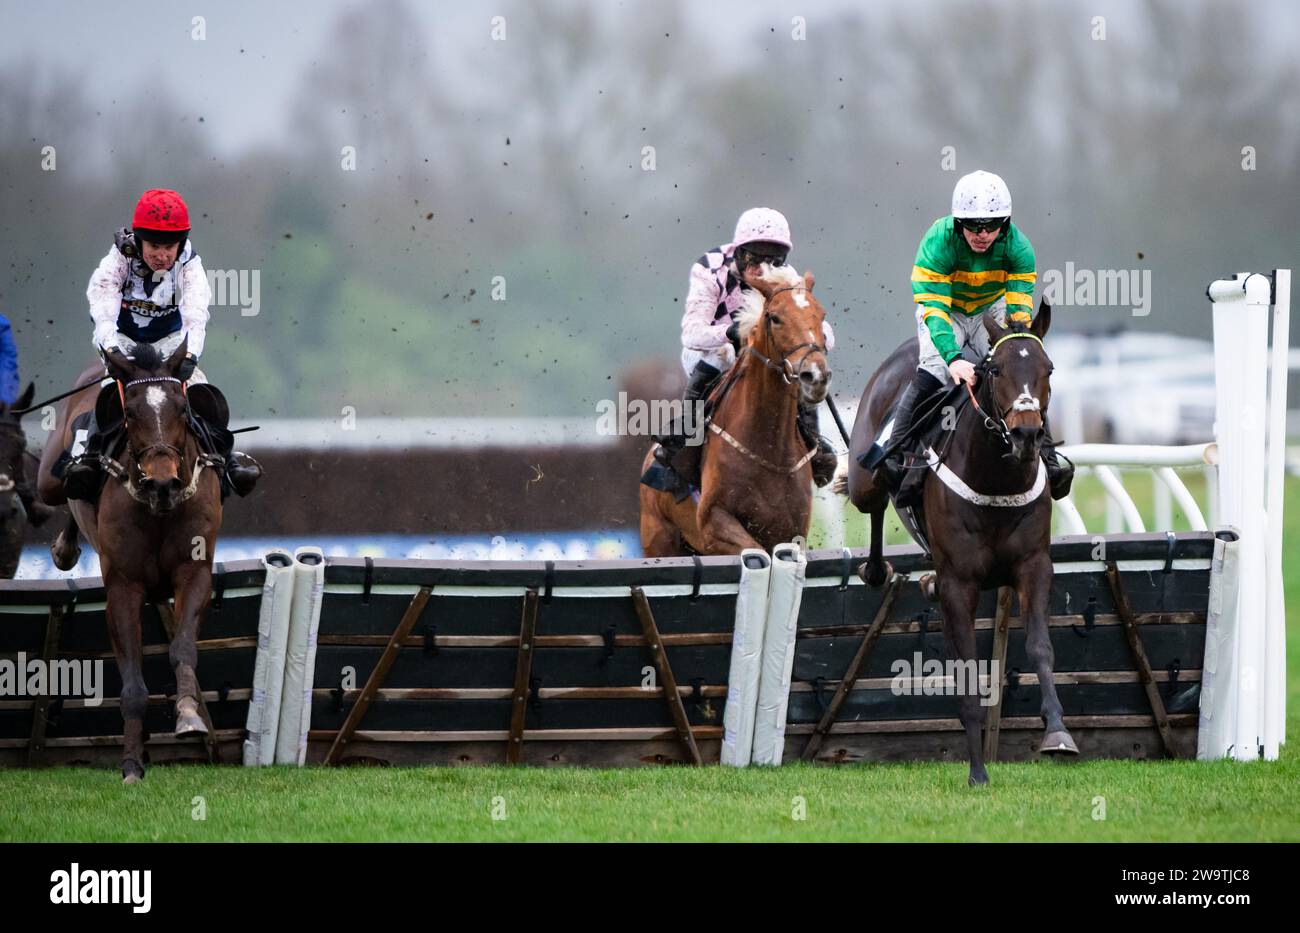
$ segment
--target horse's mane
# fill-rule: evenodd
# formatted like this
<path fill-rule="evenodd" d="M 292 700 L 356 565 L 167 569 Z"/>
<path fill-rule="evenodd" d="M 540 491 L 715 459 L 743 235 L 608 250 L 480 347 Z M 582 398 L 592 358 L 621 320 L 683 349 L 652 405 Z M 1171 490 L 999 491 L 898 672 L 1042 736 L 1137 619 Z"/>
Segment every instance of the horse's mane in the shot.
<path fill-rule="evenodd" d="M 129 354 L 129 359 L 139 368 L 153 374 L 157 374 L 167 361 L 152 344 L 141 342 L 136 344 Z"/>
<path fill-rule="evenodd" d="M 766 303 L 762 293 L 755 289 L 751 288 L 742 290 L 743 304 L 736 317 L 741 344 L 748 342 L 750 332 L 763 313 Z M 803 278 L 790 264 L 778 267 L 769 267 L 769 271 L 763 278 L 764 282 L 775 287 L 798 287 L 804 284 Z"/>

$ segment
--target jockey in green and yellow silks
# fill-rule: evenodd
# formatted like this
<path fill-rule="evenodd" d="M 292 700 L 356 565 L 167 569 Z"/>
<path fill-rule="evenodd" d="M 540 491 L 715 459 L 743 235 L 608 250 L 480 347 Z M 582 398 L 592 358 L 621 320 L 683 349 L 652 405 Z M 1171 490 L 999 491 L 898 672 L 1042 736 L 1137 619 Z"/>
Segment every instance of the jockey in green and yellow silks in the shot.
<path fill-rule="evenodd" d="M 900 507 L 916 503 L 925 470 L 905 470 L 903 462 L 908 446 L 906 438 L 917 403 L 950 383 L 975 383 L 975 366 L 962 355 L 968 345 L 980 359 L 989 352 L 989 339 L 981 319 L 984 311 L 991 311 L 1000 325 L 1029 324 L 1032 320 L 1032 299 L 1036 276 L 1035 253 L 1027 236 L 1011 220 L 1012 198 L 1003 178 L 983 170 L 963 176 L 954 187 L 951 214 L 935 221 L 923 236 L 912 268 L 911 281 L 916 311 L 919 354 L 917 375 L 900 401 L 889 436 L 902 440 L 887 447 L 876 446 L 864 456 L 863 465 L 870 469 L 883 468 L 883 479 L 891 489 L 899 489 L 894 499 Z M 1067 495 L 1074 470 L 1058 461 L 1046 422 L 1043 452 L 1054 499 Z"/>

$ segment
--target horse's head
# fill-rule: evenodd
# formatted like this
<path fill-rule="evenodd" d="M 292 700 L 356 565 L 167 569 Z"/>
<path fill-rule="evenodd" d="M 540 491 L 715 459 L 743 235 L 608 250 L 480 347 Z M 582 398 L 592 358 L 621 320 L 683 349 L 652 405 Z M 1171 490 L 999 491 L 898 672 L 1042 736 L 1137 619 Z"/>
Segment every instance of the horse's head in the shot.
<path fill-rule="evenodd" d="M 999 417 L 1005 426 L 1014 457 L 1024 464 L 1033 463 L 1038 457 L 1044 434 L 1044 421 L 1050 397 L 1050 376 L 1054 368 L 1041 341 L 1050 327 L 1051 309 L 1046 300 L 1041 300 L 1038 313 L 1030 326 L 1016 325 L 1005 327 L 998 324 L 990 312 L 984 312 L 983 323 L 990 340 L 990 353 L 982 365 L 990 384 L 988 388 L 990 406 L 989 415 Z"/>
<path fill-rule="evenodd" d="M 34 392 L 34 384 L 29 383 L 28 387 L 12 405 L 0 403 L 0 522 L 18 513 L 18 500 L 15 492 L 17 480 L 25 474 L 22 459 L 26 450 L 26 438 L 20 423 L 20 417 L 12 412 L 30 407 Z"/>
<path fill-rule="evenodd" d="M 761 304 L 751 303 L 738 317 L 741 340 L 745 342 L 789 383 L 797 383 L 801 400 L 808 405 L 818 404 L 827 396 L 832 373 L 827 360 L 827 350 L 822 342 L 825 311 L 812 293 L 814 278 L 810 271 L 800 277 L 791 266 L 768 268 L 762 278 L 754 280 L 756 290 L 762 297 Z"/>
<path fill-rule="evenodd" d="M 181 477 L 187 430 L 187 402 L 182 381 L 178 375 L 188 349 L 186 338 L 169 358 L 163 358 L 148 344 L 137 344 L 129 357 L 112 348 L 105 353 L 108 372 L 117 382 L 124 415 L 129 447 L 128 480 L 150 512 L 157 515 L 169 512 L 177 503 L 185 484 Z"/>

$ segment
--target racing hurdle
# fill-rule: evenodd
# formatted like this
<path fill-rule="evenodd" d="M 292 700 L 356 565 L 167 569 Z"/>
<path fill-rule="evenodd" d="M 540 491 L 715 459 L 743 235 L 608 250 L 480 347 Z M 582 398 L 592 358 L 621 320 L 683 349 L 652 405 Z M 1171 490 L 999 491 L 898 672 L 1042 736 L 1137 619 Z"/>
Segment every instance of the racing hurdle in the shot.
<path fill-rule="evenodd" d="M 965 745 L 943 680 L 922 670 L 943 657 L 937 616 L 914 582 L 928 569 L 919 548 L 888 549 L 898 576 L 887 588 L 867 588 L 854 573 L 864 551 L 804 551 L 784 545 L 775 556 L 588 562 L 447 562 L 326 559 L 304 569 L 301 553 L 219 568 L 216 594 L 198 645 L 200 683 L 213 728 L 210 743 L 171 741 L 171 681 L 165 625 L 154 610 L 144 620 L 150 759 L 259 764 L 427 764 L 521 763 L 539 765 L 774 764 L 804 756 L 824 761 L 962 758 Z M 1052 546 L 1058 569 L 1051 628 L 1066 719 L 1086 755 L 1129 758 L 1193 754 L 1214 536 L 1116 535 L 1106 540 L 1116 579 L 1092 556 L 1092 538 L 1062 539 Z M 103 660 L 103 704 L 70 697 L 0 700 L 0 764 L 114 763 L 120 754 L 119 685 L 103 619 L 103 591 L 98 582 L 41 581 L 0 591 L 3 646 L 34 658 Z M 980 648 L 1002 658 L 1007 676 L 1000 703 L 990 710 L 994 749 L 1002 760 L 1031 757 L 1038 737 L 1037 690 L 1012 605 L 990 592 L 980 606 Z M 1126 635 L 1140 625 L 1147 666 L 1137 667 Z M 1163 712 L 1153 714 L 1144 674 L 1157 686 Z M 916 658 L 923 664 L 901 680 L 892 665 Z M 319 594 L 294 615 L 301 585 Z"/>
<path fill-rule="evenodd" d="M 786 544 L 771 555 L 619 561 L 406 561 L 330 558 L 311 548 L 215 567 L 213 601 L 200 635 L 198 675 L 211 732 L 206 741 L 172 739 L 171 671 L 167 658 L 168 612 L 148 607 L 143 618 L 151 762 L 177 761 L 330 766 L 353 764 L 729 765 L 965 758 L 965 746 L 943 657 L 937 610 L 917 585 L 929 568 L 919 547 L 886 548 L 896 574 L 883 588 L 867 588 L 854 572 L 866 549 L 807 550 Z M 1050 632 L 1056 658 L 1055 682 L 1083 757 L 1275 757 L 1283 736 L 1284 642 L 1281 576 L 1282 459 L 1288 274 L 1281 270 L 1213 284 L 1217 369 L 1220 388 L 1216 444 L 1164 451 L 1075 448 L 1080 464 L 1097 472 L 1127 531 L 1088 532 L 1077 509 L 1061 508 L 1071 534 L 1054 539 Z M 0 765 L 117 764 L 121 744 L 117 673 L 108 642 L 100 580 L 0 581 L 0 661 L 102 661 L 102 703 L 76 695 L 0 696 Z M 979 683 L 990 691 L 985 757 L 1005 761 L 1037 757 L 1039 687 L 1028 663 L 1013 594 L 986 592 L 977 615 L 980 656 L 998 662 Z M 1146 529 L 1116 470 L 1149 469 L 1193 524 L 1192 530 Z M 1185 467 L 1210 470 L 1218 493 L 1202 512 L 1175 472 Z M 1270 312 L 1273 325 L 1272 390 L 1266 386 Z"/>

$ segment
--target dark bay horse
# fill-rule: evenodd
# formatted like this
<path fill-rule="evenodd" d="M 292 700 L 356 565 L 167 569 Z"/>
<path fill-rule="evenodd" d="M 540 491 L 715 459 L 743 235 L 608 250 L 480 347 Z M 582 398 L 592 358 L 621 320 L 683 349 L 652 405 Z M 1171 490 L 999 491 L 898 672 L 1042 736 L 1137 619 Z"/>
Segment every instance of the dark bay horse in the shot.
<path fill-rule="evenodd" d="M 807 534 L 812 510 L 812 455 L 797 426 L 798 401 L 817 405 L 827 396 L 831 375 L 821 334 L 825 311 L 812 294 L 814 278 L 810 271 L 801 277 L 790 267 L 771 269 L 755 288 L 757 295 L 738 319 L 743 349 L 712 395 L 717 401 L 702 449 L 701 486 L 698 503 L 690 496 L 676 502 L 672 494 L 640 486 L 641 542 L 646 557 L 682 555 L 689 552 L 718 555 L 738 554 L 747 547 L 770 551 L 776 545 Z M 652 450 L 642 462 L 643 472 L 653 461 Z"/>
<path fill-rule="evenodd" d="M 106 352 L 106 365 L 117 386 L 98 403 L 110 410 L 99 412 L 101 427 L 117 417 L 124 418 L 127 442 L 121 460 L 112 462 L 98 502 L 68 501 L 72 518 L 51 547 L 56 566 L 69 570 L 79 558 L 78 528 L 99 555 L 106 594 L 106 612 L 110 636 L 122 682 L 121 707 L 124 723 L 123 778 L 128 785 L 143 779 L 143 721 L 149 694 L 142 674 L 141 613 L 146 601 L 161 605 L 173 599 L 176 628 L 169 653 L 176 679 L 176 736 L 202 736 L 208 731 L 199 713 L 196 637 L 210 598 L 212 559 L 222 515 L 218 469 L 201 452 L 195 435 L 188 429 L 189 396 L 178 374 L 186 355 L 187 341 L 165 360 L 148 344 L 139 344 L 129 358 L 114 350 Z M 102 398 L 97 385 L 68 398 L 42 460 L 39 481 L 40 496 L 50 505 L 63 501 L 61 482 L 48 471 L 60 452 L 71 444 L 71 422 Z M 77 386 L 104 373 L 99 364 L 84 371 Z"/>
<path fill-rule="evenodd" d="M 1077 747 L 1065 727 L 1053 677 L 1053 651 L 1049 637 L 1047 609 L 1053 574 L 1049 552 L 1052 506 L 1040 453 L 1050 392 L 1051 362 L 1042 343 L 1050 325 L 1050 307 L 1044 300 L 1030 328 L 1004 327 L 987 311 L 982 319 L 992 350 L 978 368 L 978 388 L 956 410 L 955 421 L 936 446 L 944 451 L 940 461 L 927 470 L 922 496 L 922 525 L 932 553 L 948 655 L 964 662 L 977 659 L 974 619 L 980 590 L 1006 585 L 1016 588 L 1026 639 L 1026 649 L 1037 673 L 1046 732 L 1039 752 L 1077 754 Z M 872 517 L 870 556 L 860 571 L 868 585 L 882 584 L 888 574 L 882 556 L 884 512 L 889 501 L 887 491 L 874 483 L 872 474 L 857 463 L 857 456 L 870 448 L 885 416 L 909 382 L 918 363 L 918 344 L 914 338 L 897 349 L 871 378 L 861 398 L 851 438 L 847 488 L 852 504 Z M 969 783 L 987 784 L 981 735 L 986 717 L 978 695 L 967 690 L 960 699 L 960 718 L 966 733 L 970 758 Z"/>
<path fill-rule="evenodd" d="M 13 579 L 19 564 L 26 525 L 32 517 L 28 515 L 19 493 L 19 487 L 25 482 L 27 449 L 25 435 L 15 410 L 22 411 L 30 405 L 35 389 L 30 382 L 25 391 L 12 405 L 0 403 L 0 578 Z"/>

